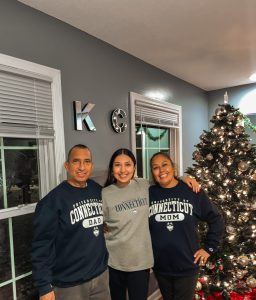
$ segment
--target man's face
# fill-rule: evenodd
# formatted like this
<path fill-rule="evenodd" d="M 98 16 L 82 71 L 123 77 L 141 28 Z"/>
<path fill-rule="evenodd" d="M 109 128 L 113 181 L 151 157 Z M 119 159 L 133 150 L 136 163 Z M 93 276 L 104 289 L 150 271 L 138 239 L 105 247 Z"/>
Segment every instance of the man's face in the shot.
<path fill-rule="evenodd" d="M 91 175 L 93 170 L 93 165 L 90 151 L 89 149 L 75 148 L 71 151 L 69 161 L 64 164 L 65 168 L 68 172 L 69 176 L 68 182 L 72 185 L 76 187 L 84 187 L 86 186 L 86 182 Z"/>

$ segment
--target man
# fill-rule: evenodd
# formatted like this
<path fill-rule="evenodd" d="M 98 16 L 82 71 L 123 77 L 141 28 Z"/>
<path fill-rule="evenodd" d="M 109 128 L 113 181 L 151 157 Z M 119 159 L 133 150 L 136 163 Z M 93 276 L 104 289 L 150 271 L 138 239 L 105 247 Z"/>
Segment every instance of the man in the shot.
<path fill-rule="evenodd" d="M 39 290 L 40 300 L 110 300 L 108 284 L 107 262 L 108 256 L 105 244 L 103 229 L 103 218 L 101 194 L 101 186 L 89 178 L 93 170 L 92 156 L 89 148 L 84 145 L 79 144 L 72 147 L 68 154 L 68 158 L 64 165 L 68 173 L 68 180 L 64 181 L 55 188 L 38 203 L 36 209 L 34 219 L 34 235 L 32 245 L 32 258 L 33 274 L 35 285 Z"/>

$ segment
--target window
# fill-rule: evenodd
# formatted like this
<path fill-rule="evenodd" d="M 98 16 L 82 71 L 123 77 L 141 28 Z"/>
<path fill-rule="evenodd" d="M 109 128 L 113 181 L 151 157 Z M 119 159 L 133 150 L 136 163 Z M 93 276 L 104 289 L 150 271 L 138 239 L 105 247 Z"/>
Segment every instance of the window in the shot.
<path fill-rule="evenodd" d="M 15 58 L 0 54 L 0 270 L 0 299 L 19 299 L 23 300 L 34 299 L 35 293 L 33 289 L 31 274 L 30 254 L 31 250 L 32 226 L 33 213 L 37 202 L 57 184 L 65 178 L 65 173 L 63 169 L 63 163 L 65 159 L 65 152 L 61 93 L 60 76 L 60 71 Z"/>
<path fill-rule="evenodd" d="M 168 153 L 176 164 L 178 175 L 182 174 L 182 159 L 181 155 L 182 151 L 181 134 L 181 106 L 176 105 L 161 101 L 151 99 L 138 94 L 130 92 L 131 131 L 132 151 L 136 155 L 137 165 L 137 176 L 149 179 L 150 177 L 150 167 L 149 163 L 153 154 L 160 151 Z M 152 272 L 151 271 L 149 286 L 149 295 L 148 299 L 155 299 L 159 298 L 160 294 L 156 280 Z"/>
<path fill-rule="evenodd" d="M 182 151 L 181 134 L 181 106 L 176 105 L 161 101 L 150 99 L 135 93 L 130 93 L 131 115 L 131 125 L 132 147 L 133 152 L 136 154 L 137 162 L 137 174 L 139 177 L 150 178 L 150 167 L 149 165 L 150 159 L 154 153 L 161 151 L 169 154 L 177 166 L 177 175 L 182 175 L 182 160 L 181 155 Z"/>

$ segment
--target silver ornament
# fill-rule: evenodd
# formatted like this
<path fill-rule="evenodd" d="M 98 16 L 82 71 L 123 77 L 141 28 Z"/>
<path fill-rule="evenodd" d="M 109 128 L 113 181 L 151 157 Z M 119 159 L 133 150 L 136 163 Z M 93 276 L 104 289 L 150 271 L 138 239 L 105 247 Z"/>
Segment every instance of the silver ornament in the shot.
<path fill-rule="evenodd" d="M 221 171 L 223 172 L 221 173 L 227 174 L 228 173 L 228 169 L 225 167 L 223 167 Z"/>
<path fill-rule="evenodd" d="M 238 166 L 238 170 L 242 172 L 245 172 L 248 168 L 249 166 L 247 162 L 246 161 L 243 161 L 239 162 Z"/>
<path fill-rule="evenodd" d="M 199 151 L 197 150 L 195 151 L 194 151 L 192 155 L 194 160 L 198 161 L 202 160 L 202 157 Z"/>
<path fill-rule="evenodd" d="M 228 225 L 230 226 L 226 226 L 226 232 L 230 234 L 235 234 L 236 232 L 236 228 L 233 228 L 235 227 Z"/>
<path fill-rule="evenodd" d="M 245 275 L 247 272 L 244 272 L 244 270 L 240 270 L 238 269 L 236 273 L 236 277 L 239 279 L 242 279 Z"/>
<path fill-rule="evenodd" d="M 227 118 L 227 119 L 230 123 L 234 121 L 235 120 L 235 116 L 233 115 L 229 115 Z"/>
<path fill-rule="evenodd" d="M 206 140 L 207 142 L 206 134 L 204 133 L 200 135 L 200 139 L 202 140 Z"/>
<path fill-rule="evenodd" d="M 251 179 L 254 181 L 256 181 L 256 173 L 254 173 L 251 175 Z"/>
<path fill-rule="evenodd" d="M 209 179 L 209 174 L 205 172 L 202 172 L 201 178 L 203 179 L 201 180 L 208 181 Z"/>
<path fill-rule="evenodd" d="M 256 210 L 256 203 L 254 198 L 254 203 L 252 203 L 250 207 L 252 210 Z"/>
<path fill-rule="evenodd" d="M 244 150 L 247 151 L 251 150 L 252 146 L 250 143 L 246 143 L 244 147 Z"/>
<path fill-rule="evenodd" d="M 206 268 L 210 269 L 208 270 L 212 270 L 216 267 L 215 266 L 212 262 L 208 261 L 206 264 Z"/>
<path fill-rule="evenodd" d="M 234 130 L 234 132 L 238 135 L 242 133 L 243 131 L 243 127 L 241 126 L 236 126 Z"/>
<path fill-rule="evenodd" d="M 248 265 L 249 261 L 249 258 L 247 256 L 243 255 L 242 255 L 237 258 L 237 262 L 244 267 Z"/>
<path fill-rule="evenodd" d="M 246 284 L 251 288 L 256 288 L 256 279 L 253 277 L 251 276 L 246 279 Z"/>
<path fill-rule="evenodd" d="M 233 164 L 233 160 L 230 156 L 230 158 L 228 158 L 227 165 L 229 166 Z"/>
<path fill-rule="evenodd" d="M 230 235 L 229 234 L 228 239 L 230 242 L 234 241 L 235 237 L 236 239 L 236 234 L 232 234 L 234 235 Z"/>
<path fill-rule="evenodd" d="M 212 160 L 213 159 L 213 155 L 210 153 L 206 155 L 206 159 L 208 160 Z"/>

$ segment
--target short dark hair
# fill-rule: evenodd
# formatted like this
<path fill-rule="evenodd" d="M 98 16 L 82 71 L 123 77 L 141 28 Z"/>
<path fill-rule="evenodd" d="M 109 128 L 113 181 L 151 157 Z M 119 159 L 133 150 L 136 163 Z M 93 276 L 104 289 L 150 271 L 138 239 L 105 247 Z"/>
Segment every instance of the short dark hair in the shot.
<path fill-rule="evenodd" d="M 67 162 L 69 162 L 71 154 L 71 152 L 74 151 L 72 150 L 76 148 L 83 149 L 88 149 L 90 151 L 91 157 L 92 155 L 91 151 L 89 147 L 83 144 L 77 144 L 75 145 L 69 150 L 67 158 Z"/>
<path fill-rule="evenodd" d="M 112 154 L 109 164 L 108 169 L 107 179 L 104 185 L 104 187 L 108 186 L 116 182 L 116 180 L 113 175 L 113 164 L 116 157 L 123 154 L 124 155 L 128 155 L 126 156 L 130 157 L 134 164 L 135 167 L 136 165 L 136 159 L 133 153 L 129 149 L 125 148 L 121 148 L 117 150 Z"/>

